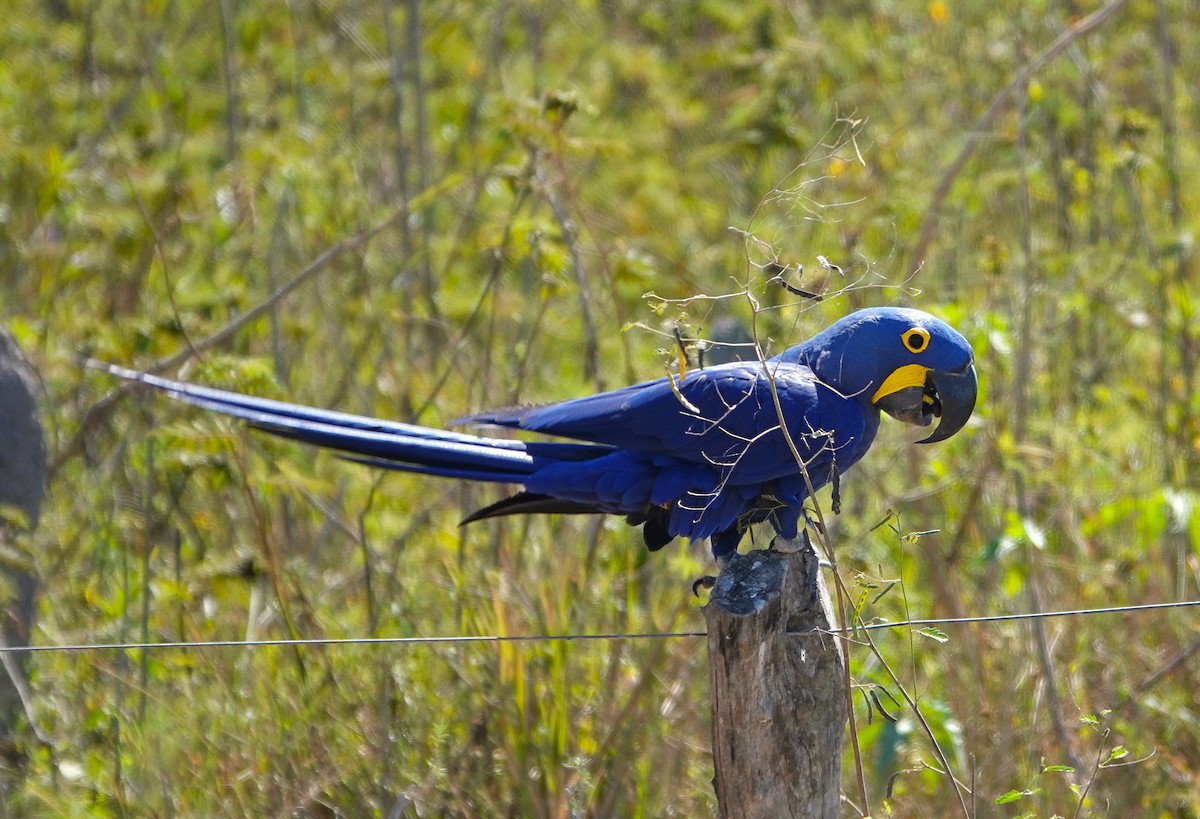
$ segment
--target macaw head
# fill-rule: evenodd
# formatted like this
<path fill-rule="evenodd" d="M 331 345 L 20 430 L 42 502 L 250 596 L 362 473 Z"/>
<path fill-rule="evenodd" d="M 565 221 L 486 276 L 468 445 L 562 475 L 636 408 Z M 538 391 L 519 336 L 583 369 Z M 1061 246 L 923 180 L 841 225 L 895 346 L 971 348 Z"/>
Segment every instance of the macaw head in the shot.
<path fill-rule="evenodd" d="M 823 382 L 844 394 L 881 409 L 899 420 L 919 426 L 929 426 L 934 418 L 940 419 L 937 428 L 919 443 L 943 441 L 961 429 L 969 419 L 976 403 L 977 385 L 973 351 L 966 339 L 948 324 L 922 311 L 892 306 L 859 310 L 837 321 L 824 331 L 779 357 L 808 365 Z"/>

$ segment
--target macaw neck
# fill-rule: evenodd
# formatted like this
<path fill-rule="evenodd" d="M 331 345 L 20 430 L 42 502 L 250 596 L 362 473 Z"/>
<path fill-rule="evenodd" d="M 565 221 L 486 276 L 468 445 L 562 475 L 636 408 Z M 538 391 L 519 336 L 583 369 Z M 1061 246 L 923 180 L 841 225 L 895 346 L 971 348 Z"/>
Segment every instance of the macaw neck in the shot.
<path fill-rule="evenodd" d="M 849 334 L 837 324 L 796 346 L 785 351 L 772 360 L 779 362 L 806 366 L 814 372 L 820 381 L 845 396 L 873 409 L 870 400 L 877 387 L 872 376 L 876 368 L 863 358 L 862 353 L 850 354 L 848 350 Z"/>

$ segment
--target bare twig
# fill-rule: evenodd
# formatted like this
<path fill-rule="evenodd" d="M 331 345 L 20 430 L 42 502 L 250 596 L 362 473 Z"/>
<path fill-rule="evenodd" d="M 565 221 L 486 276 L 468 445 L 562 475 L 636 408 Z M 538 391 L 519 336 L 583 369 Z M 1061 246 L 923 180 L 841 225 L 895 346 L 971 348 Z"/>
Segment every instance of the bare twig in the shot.
<path fill-rule="evenodd" d="M 1183 650 L 1157 670 L 1140 681 L 1116 703 L 1112 706 L 1112 710 L 1123 707 L 1133 702 L 1134 698 L 1146 692 L 1168 676 L 1184 666 L 1188 661 L 1200 651 L 1200 638 L 1196 638 Z"/>
<path fill-rule="evenodd" d="M 839 622 L 844 628 L 851 624 L 847 616 L 847 602 L 849 595 L 838 569 L 835 552 L 821 505 L 816 502 L 814 487 L 806 465 L 788 428 L 772 370 L 768 365 L 759 334 L 758 317 L 761 307 L 752 294 L 748 279 L 742 294 L 749 301 L 753 317 L 751 328 L 755 353 L 770 386 L 774 408 L 785 443 L 796 462 L 808 496 L 812 501 L 819 529 L 818 538 L 821 542 L 823 551 L 830 562 L 835 583 Z M 855 761 L 856 781 L 863 815 L 869 815 L 871 811 L 857 724 L 854 717 L 854 698 L 850 659 L 850 645 L 847 639 L 841 654 L 843 666 L 844 692 L 851 745 Z M 807 156 L 760 201 L 751 217 L 751 224 L 768 201 L 784 195 L 783 185 L 796 176 L 814 156 L 819 146 L 815 145 Z M 748 227 L 744 233 L 749 244 L 752 235 Z M 748 253 L 747 262 L 750 269 L 754 268 Z"/>
<path fill-rule="evenodd" d="M 234 6 L 227 0 L 219 0 L 219 9 L 221 22 L 223 83 L 226 96 L 226 146 L 227 160 L 232 163 L 238 159 L 238 141 L 237 110 L 238 104 L 237 85 L 233 76 L 236 70 L 233 60 L 233 22 Z"/>
<path fill-rule="evenodd" d="M 1015 92 L 1026 85 L 1032 77 L 1080 38 L 1090 34 L 1116 13 L 1127 0 L 1112 0 L 1064 32 L 1040 54 L 1018 71 L 1011 81 L 994 96 L 987 107 L 968 131 L 966 141 L 959 153 L 942 174 L 923 218 L 917 241 L 908 261 L 908 269 L 918 273 L 924 262 L 928 247 L 937 228 L 943 206 L 952 186 L 976 147 L 988 132 L 992 123 Z"/>
<path fill-rule="evenodd" d="M 1019 445 L 1025 438 L 1032 365 L 1034 283 L 1037 271 L 1033 248 L 1033 208 L 1028 175 L 1026 89 L 1023 83 L 1019 88 L 1016 156 L 1018 162 L 1021 264 L 1018 291 L 1018 344 L 1013 389 L 1013 411 L 1012 434 Z M 1038 661 L 1054 733 L 1075 772 L 1079 770 L 1080 764 L 1066 727 L 1057 685 L 1058 674 L 1054 666 L 1044 622 L 1037 618 L 1031 625 L 1037 648 Z M 1038 586 L 1039 562 L 1034 548 L 1030 545 L 1027 549 L 1029 565 L 1028 598 L 1033 611 L 1041 611 L 1041 601 Z M 1022 474 L 1016 469 L 1013 478 L 1017 509 L 1023 520 L 1029 520 L 1032 516 Z M 1020 42 L 1019 35 L 1017 43 L 1019 54 Z"/>
<path fill-rule="evenodd" d="M 151 557 L 154 545 L 153 540 L 155 529 L 154 498 L 156 490 L 156 474 L 153 437 L 146 437 L 145 442 L 146 463 L 145 486 L 142 508 L 142 531 L 140 547 L 140 563 L 141 585 L 140 638 L 144 641 L 149 641 L 152 592 L 152 577 L 153 567 Z M 137 719 L 139 725 L 145 726 L 147 702 L 147 693 L 149 689 L 149 657 L 144 651 L 139 658 Z"/>
<path fill-rule="evenodd" d="M 418 256 L 420 267 L 420 275 L 426 303 L 432 319 L 440 315 L 436 300 L 437 285 L 433 278 L 430 251 L 432 244 L 433 215 L 431 211 L 431 200 L 423 195 L 429 189 L 430 165 L 424 77 L 422 69 L 422 48 L 421 3 L 417 0 L 406 0 L 405 14 L 406 30 L 406 55 L 412 92 L 413 126 L 416 146 L 415 157 L 417 195 L 422 196 L 423 202 L 418 209 L 422 242 Z"/>
<path fill-rule="evenodd" d="M 753 322 L 751 329 L 759 362 L 770 384 L 773 402 L 785 442 L 797 464 L 809 498 L 813 504 L 818 530 L 818 538 L 830 563 L 835 584 L 839 619 L 844 629 L 847 642 L 842 653 L 845 698 L 847 703 L 850 738 L 855 760 L 858 789 L 864 815 L 871 814 L 864 767 L 854 714 L 854 698 L 850 659 L 849 635 L 855 625 L 848 614 L 848 601 L 852 598 L 838 567 L 836 555 L 821 505 L 816 502 L 814 486 L 804 461 L 788 429 L 772 371 L 768 365 L 758 333 L 758 324 Z M 865 640 L 903 696 L 917 718 L 944 772 L 949 776 L 965 818 L 970 816 L 961 784 L 953 774 L 949 761 L 918 704 L 886 662 L 869 634 L 864 633 Z M 747 298 L 756 317 L 761 309 L 751 293 L 748 283 L 742 295 Z M 764 200 L 782 194 L 778 185 Z"/>
<path fill-rule="evenodd" d="M 838 569 L 836 555 L 821 506 L 815 499 L 815 490 L 805 462 L 797 447 L 788 427 L 773 372 L 768 365 L 758 334 L 758 328 L 756 320 L 751 327 L 759 362 L 768 380 L 775 410 L 785 442 L 797 464 L 805 485 L 808 497 L 812 500 L 819 529 L 818 536 L 822 543 L 823 550 L 830 563 L 837 590 L 838 619 L 844 628 L 851 622 L 847 619 L 847 602 L 849 595 Z M 864 815 L 870 815 L 870 805 L 856 721 L 854 717 L 854 704 L 850 658 L 850 646 L 847 640 L 841 653 L 847 714 L 851 744 L 855 760 L 857 785 Z M 757 303 L 747 290 L 746 295 L 757 316 L 758 307 Z"/>
<path fill-rule="evenodd" d="M 459 323 L 456 337 L 445 346 L 452 354 L 446 357 L 446 363 L 433 387 L 425 397 L 423 403 L 413 412 L 413 418 L 418 419 L 433 405 L 440 392 L 452 374 L 461 371 L 456 353 L 472 338 L 471 332 L 483 313 L 483 309 L 503 270 L 506 250 L 511 239 L 514 221 L 527 199 L 527 190 L 522 190 L 514 200 L 505 223 L 505 228 L 498 247 L 493 251 L 492 264 L 482 289 L 469 315 Z"/>
<path fill-rule="evenodd" d="M 1165 204 L 1171 227 L 1171 244 L 1175 251 L 1169 255 L 1174 267 L 1172 278 L 1179 293 L 1187 293 L 1190 288 L 1191 244 L 1183 241 L 1185 206 L 1182 199 L 1178 128 L 1176 121 L 1175 57 L 1166 7 L 1162 0 L 1156 0 L 1156 21 L 1163 82 L 1161 112 L 1163 139 L 1163 163 L 1167 186 L 1167 200 Z M 1175 423 L 1178 430 L 1192 430 L 1192 405 L 1190 398 L 1195 392 L 1195 380 L 1197 365 L 1197 350 L 1191 322 L 1184 315 L 1175 331 L 1178 335 L 1179 373 L 1183 381 L 1179 394 L 1184 397 L 1175 404 L 1180 416 Z M 1177 449 L 1183 456 L 1185 483 L 1192 483 L 1197 465 L 1195 447 L 1183 445 Z M 1166 276 L 1165 269 L 1160 275 Z"/>
<path fill-rule="evenodd" d="M 401 208 L 377 224 L 359 233 L 341 240 L 320 254 L 303 269 L 258 304 L 238 316 L 217 331 L 190 345 L 187 349 L 145 367 L 146 372 L 157 374 L 177 367 L 192 357 L 218 346 L 232 338 L 243 328 L 267 313 L 296 289 L 322 271 L 336 258 L 348 251 L 361 249 L 376 235 L 404 217 L 405 211 Z M 109 417 L 119 402 L 137 386 L 132 381 L 118 387 L 90 407 L 84 414 L 77 431 L 55 456 L 49 471 L 51 482 L 59 468 L 82 451 L 88 435 Z"/>
<path fill-rule="evenodd" d="M 262 502 L 255 494 L 248 479 L 249 468 L 243 447 L 231 446 L 230 450 L 241 477 L 240 484 L 250 517 L 254 535 L 262 554 L 264 567 L 272 589 L 280 606 L 280 612 L 286 629 L 290 637 L 298 637 L 300 633 L 293 614 L 289 596 L 283 591 L 282 563 L 273 539 L 268 530 L 267 519 Z M 291 652 L 301 681 L 308 677 L 302 649 L 298 646 L 294 646 Z"/>
<path fill-rule="evenodd" d="M 604 389 L 603 374 L 599 359 L 599 343 L 587 274 L 576 228 L 552 185 L 546 178 L 539 165 L 535 174 L 540 187 L 550 206 L 571 254 L 573 271 L 579 291 L 580 309 L 583 325 L 585 344 L 585 375 L 595 381 L 599 389 Z"/>

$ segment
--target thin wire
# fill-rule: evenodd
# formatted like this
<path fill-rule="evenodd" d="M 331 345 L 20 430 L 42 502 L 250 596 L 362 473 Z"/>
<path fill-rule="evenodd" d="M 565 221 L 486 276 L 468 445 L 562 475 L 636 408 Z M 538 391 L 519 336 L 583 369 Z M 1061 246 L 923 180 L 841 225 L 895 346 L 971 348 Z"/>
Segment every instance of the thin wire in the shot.
<path fill-rule="evenodd" d="M 115 650 L 191 649 L 241 647 L 252 648 L 275 646 L 389 645 L 480 643 L 505 643 L 674 638 L 679 637 L 704 637 L 707 632 L 603 633 L 591 634 L 543 635 L 478 635 L 456 636 L 352 638 L 317 638 L 167 642 L 40 645 L 22 647 L 0 646 L 0 652 L 73 652 Z"/>
<path fill-rule="evenodd" d="M 916 619 L 894 622 L 883 622 L 867 624 L 858 628 L 869 630 L 911 626 L 929 626 L 974 623 L 990 623 L 1006 621 L 1033 620 L 1047 618 L 1067 617 L 1126 612 L 1139 612 L 1175 608 L 1183 608 L 1200 606 L 1200 600 L 1159 603 L 1104 607 L 1091 609 L 1081 609 L 951 618 L 925 619 Z M 831 633 L 846 633 L 854 629 L 830 629 Z"/>
<path fill-rule="evenodd" d="M 87 651 L 228 648 L 255 648 L 273 646 L 400 645 L 487 643 L 512 643 L 633 640 L 707 637 L 707 631 L 681 631 L 676 632 L 610 633 L 551 635 L 489 635 L 410 637 L 268 639 L 256 640 L 223 640 L 176 642 L 115 643 L 15 646 L 0 646 L 0 653 L 65 652 L 83 652 Z M 857 627 L 864 630 L 1003 622 L 1117 613 L 1136 613 L 1157 610 L 1200 606 L 1200 600 L 1042 612 L 946 618 L 911 619 L 903 621 L 870 623 Z M 840 628 L 826 630 L 832 634 L 854 633 L 855 629 Z"/>

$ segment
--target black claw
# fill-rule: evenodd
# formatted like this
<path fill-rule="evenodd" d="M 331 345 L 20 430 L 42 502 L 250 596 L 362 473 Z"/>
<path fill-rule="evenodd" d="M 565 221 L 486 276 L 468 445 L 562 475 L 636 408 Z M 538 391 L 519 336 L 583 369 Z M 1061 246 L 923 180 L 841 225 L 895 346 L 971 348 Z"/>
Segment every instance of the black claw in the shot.
<path fill-rule="evenodd" d="M 716 578 L 715 576 L 706 576 L 699 577 L 692 585 L 692 592 L 694 596 L 699 597 L 699 589 L 703 588 L 707 590 L 711 590 L 715 586 Z"/>
<path fill-rule="evenodd" d="M 806 509 L 805 517 L 807 526 L 812 528 L 819 534 L 825 534 L 825 530 L 818 519 L 812 516 L 808 515 Z"/>

